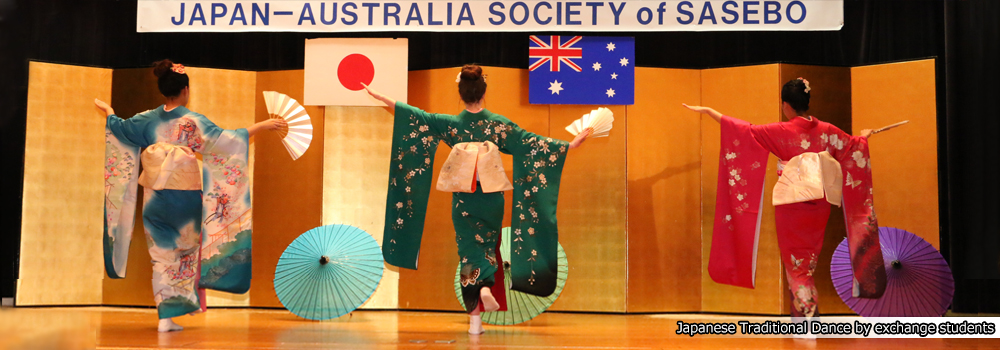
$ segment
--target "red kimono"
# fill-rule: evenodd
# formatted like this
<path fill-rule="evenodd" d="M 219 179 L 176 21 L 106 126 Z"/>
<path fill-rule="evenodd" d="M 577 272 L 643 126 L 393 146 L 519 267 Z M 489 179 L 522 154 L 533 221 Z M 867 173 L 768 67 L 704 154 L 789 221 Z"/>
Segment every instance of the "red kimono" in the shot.
<path fill-rule="evenodd" d="M 784 162 L 805 152 L 827 152 L 840 163 L 843 176 L 843 203 L 854 278 L 854 297 L 878 298 L 885 291 L 886 277 L 878 236 L 878 226 L 873 207 L 867 138 L 850 136 L 834 126 L 813 117 L 809 120 L 798 116 L 790 121 L 761 125 L 752 125 L 744 121 L 725 116 L 721 120 L 721 146 L 716 209 L 709 267 L 710 276 L 718 283 L 753 288 L 767 155 L 771 152 Z M 775 206 L 776 227 L 780 252 L 792 294 L 793 316 L 817 316 L 816 291 L 813 276 L 821 249 L 830 207 L 824 198 Z"/>

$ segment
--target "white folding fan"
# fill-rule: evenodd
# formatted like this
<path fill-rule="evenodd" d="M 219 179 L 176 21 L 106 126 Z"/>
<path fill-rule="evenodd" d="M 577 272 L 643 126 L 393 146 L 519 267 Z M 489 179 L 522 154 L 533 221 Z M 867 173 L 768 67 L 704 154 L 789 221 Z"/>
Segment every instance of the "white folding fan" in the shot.
<path fill-rule="evenodd" d="M 286 130 L 279 130 L 283 145 L 294 160 L 298 159 L 308 148 L 312 139 L 313 129 L 310 118 L 303 106 L 300 103 L 286 95 L 273 91 L 264 91 L 263 93 L 268 113 L 274 118 L 281 118 L 287 121 L 288 126 Z"/>
<path fill-rule="evenodd" d="M 589 114 L 585 114 L 582 118 L 576 120 L 565 129 L 575 136 L 587 129 L 592 129 L 591 134 L 587 137 L 608 137 L 614 120 L 612 111 L 605 107 L 601 107 L 596 110 L 592 110 Z"/>

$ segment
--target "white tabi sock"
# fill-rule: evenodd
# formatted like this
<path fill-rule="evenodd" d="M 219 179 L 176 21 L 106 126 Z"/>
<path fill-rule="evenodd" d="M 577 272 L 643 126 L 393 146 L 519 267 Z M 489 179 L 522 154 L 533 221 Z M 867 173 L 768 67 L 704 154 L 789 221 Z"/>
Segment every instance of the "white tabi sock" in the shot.
<path fill-rule="evenodd" d="M 178 331 L 183 330 L 183 327 L 173 322 L 172 318 L 159 319 L 158 330 L 160 332 L 165 332 Z"/>
<path fill-rule="evenodd" d="M 470 315 L 470 324 L 469 333 L 474 335 L 483 334 L 485 331 L 482 325 L 482 320 L 480 315 Z"/>

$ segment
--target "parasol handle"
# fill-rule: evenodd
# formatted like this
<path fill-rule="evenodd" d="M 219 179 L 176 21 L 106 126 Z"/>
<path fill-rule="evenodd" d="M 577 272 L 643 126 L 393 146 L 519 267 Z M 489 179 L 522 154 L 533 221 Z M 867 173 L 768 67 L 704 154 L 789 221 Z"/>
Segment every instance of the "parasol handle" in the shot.
<path fill-rule="evenodd" d="M 901 269 L 902 267 L 901 262 L 898 260 L 893 260 L 890 264 L 893 269 Z"/>
<path fill-rule="evenodd" d="M 319 260 L 319 261 L 321 265 L 325 265 L 329 263 L 330 261 L 329 257 L 325 256 L 322 256 Z"/>

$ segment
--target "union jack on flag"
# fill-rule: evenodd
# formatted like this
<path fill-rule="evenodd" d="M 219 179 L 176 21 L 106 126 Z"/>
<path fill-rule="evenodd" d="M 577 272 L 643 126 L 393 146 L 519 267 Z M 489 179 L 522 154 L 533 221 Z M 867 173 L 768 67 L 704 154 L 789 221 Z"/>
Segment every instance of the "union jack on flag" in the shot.
<path fill-rule="evenodd" d="M 551 45 L 537 36 L 532 35 L 530 38 L 531 42 L 539 46 L 529 47 L 529 55 L 530 59 L 539 59 L 528 68 L 531 72 L 549 62 L 550 71 L 559 72 L 562 63 L 564 63 L 577 72 L 582 72 L 582 68 L 575 63 L 570 59 L 578 59 L 582 58 L 582 48 L 572 47 L 584 37 L 576 36 L 569 39 L 564 43 L 561 43 L 561 36 L 551 36 L 550 40 Z"/>
<path fill-rule="evenodd" d="M 634 103 L 634 37 L 620 37 L 562 36 L 557 35 L 535 36 L 529 36 L 529 103 L 534 104 L 581 104 L 604 105 L 628 105 Z"/>

